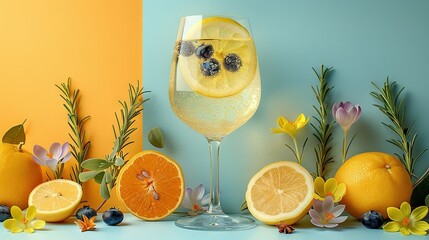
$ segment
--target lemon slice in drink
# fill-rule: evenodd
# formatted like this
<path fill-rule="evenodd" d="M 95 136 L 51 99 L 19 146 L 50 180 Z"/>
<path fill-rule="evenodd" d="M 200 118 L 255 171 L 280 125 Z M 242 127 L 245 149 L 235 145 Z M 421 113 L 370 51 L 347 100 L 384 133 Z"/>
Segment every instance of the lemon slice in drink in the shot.
<path fill-rule="evenodd" d="M 36 217 L 47 222 L 59 222 L 64 220 L 73 215 L 81 200 L 83 193 L 81 185 L 71 180 L 59 179 L 48 181 L 39 185 L 33 189 L 29 197 L 28 204 L 29 206 L 33 205 L 37 208 Z"/>
<path fill-rule="evenodd" d="M 203 45 L 207 46 L 212 45 L 213 53 L 208 56 L 202 57 L 196 53 L 189 56 L 179 55 L 178 61 L 181 72 L 185 81 L 192 90 L 202 95 L 215 98 L 228 97 L 236 94 L 246 88 L 254 79 L 256 70 L 257 62 L 255 46 L 251 36 L 247 29 L 232 19 L 220 17 L 210 17 L 202 20 L 192 25 L 183 38 L 182 42 L 186 41 L 192 43 L 197 48 Z M 208 74 L 202 69 L 211 63 L 217 64 L 217 68 Z M 235 60 L 235 64 L 231 69 L 226 62 L 228 58 Z"/>
<path fill-rule="evenodd" d="M 280 161 L 268 165 L 255 174 L 249 182 L 246 193 L 246 198 L 248 209 L 255 218 L 267 224 L 274 225 L 282 223 L 291 225 L 303 218 L 312 205 L 314 188 L 312 177 L 308 171 L 297 163 L 288 161 Z"/>

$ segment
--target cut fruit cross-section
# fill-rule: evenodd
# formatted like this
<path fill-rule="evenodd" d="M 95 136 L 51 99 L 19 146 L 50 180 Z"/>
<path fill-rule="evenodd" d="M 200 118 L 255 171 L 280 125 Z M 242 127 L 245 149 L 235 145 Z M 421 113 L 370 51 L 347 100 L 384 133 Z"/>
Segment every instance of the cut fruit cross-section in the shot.
<path fill-rule="evenodd" d="M 314 190 L 312 177 L 308 171 L 297 163 L 288 161 L 280 161 L 268 165 L 253 176 L 248 185 L 246 195 L 247 206 L 252 215 L 257 219 L 267 224 L 273 225 L 282 223 L 291 225 L 297 222 L 307 213 L 311 206 L 313 199 L 313 194 Z"/>
<path fill-rule="evenodd" d="M 210 17 L 195 23 L 187 32 L 181 42 L 191 43 L 196 47 L 205 45 L 210 46 L 213 50 L 213 55 L 210 55 L 210 59 L 195 54 L 188 56 L 179 56 L 178 59 L 180 69 L 186 82 L 192 90 L 202 95 L 215 98 L 228 97 L 236 94 L 243 90 L 254 80 L 257 64 L 256 50 L 251 36 L 247 29 L 232 19 L 221 17 Z M 239 62 L 234 66 L 225 66 L 228 56 L 237 56 L 235 62 Z M 205 69 L 208 65 L 209 61 L 220 63 L 212 68 L 209 75 Z"/>
<path fill-rule="evenodd" d="M 47 222 L 59 222 L 64 220 L 73 215 L 81 200 L 83 192 L 80 184 L 70 180 L 60 179 L 56 179 L 41 184 L 34 188 L 31 193 L 28 200 L 28 206 L 34 205 L 37 208 L 36 217 Z"/>
<path fill-rule="evenodd" d="M 184 179 L 182 171 L 179 165 L 172 159 L 159 152 L 147 150 L 135 155 L 125 166 L 118 177 L 117 186 L 117 191 L 118 197 L 124 204 L 131 214 L 145 220 L 157 220 L 165 218 L 177 209 L 181 204 L 184 194 Z"/>

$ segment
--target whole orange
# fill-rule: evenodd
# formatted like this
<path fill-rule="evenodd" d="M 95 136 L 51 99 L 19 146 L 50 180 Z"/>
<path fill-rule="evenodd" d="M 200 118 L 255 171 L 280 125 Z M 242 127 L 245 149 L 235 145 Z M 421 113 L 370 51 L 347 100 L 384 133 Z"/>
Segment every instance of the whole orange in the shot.
<path fill-rule="evenodd" d="M 10 206 L 16 205 L 22 209 L 28 208 L 28 196 L 33 189 L 42 182 L 42 177 L 41 168 L 32 158 L 32 154 L 22 149 L 20 151 L 17 146 L 5 143 L 0 143 L 0 204 Z"/>
<path fill-rule="evenodd" d="M 355 218 L 360 218 L 366 212 L 370 210 L 375 210 L 387 218 L 387 207 L 399 207 L 403 201 L 409 202 L 412 194 L 412 184 L 409 173 L 398 159 L 391 155 L 380 152 L 368 152 L 356 155 L 347 160 L 338 170 L 335 177 L 339 183 L 345 183 L 346 187 L 346 194 L 340 202 L 346 206 L 346 211 Z"/>

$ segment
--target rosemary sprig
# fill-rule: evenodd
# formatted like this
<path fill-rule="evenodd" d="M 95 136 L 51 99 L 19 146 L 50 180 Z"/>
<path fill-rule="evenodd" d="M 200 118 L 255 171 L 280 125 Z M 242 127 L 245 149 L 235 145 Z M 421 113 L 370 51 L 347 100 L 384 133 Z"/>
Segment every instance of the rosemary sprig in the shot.
<path fill-rule="evenodd" d="M 90 118 L 90 116 L 86 116 L 82 118 L 79 118 L 78 111 L 80 97 L 79 94 L 79 89 L 73 90 L 71 88 L 71 78 L 68 78 L 67 84 L 62 82 L 61 85 L 55 85 L 61 92 L 60 96 L 65 102 L 63 105 L 67 111 L 68 120 L 68 124 L 72 133 L 68 134 L 73 143 L 74 144 L 70 144 L 71 149 L 71 153 L 78 163 L 71 167 L 73 173 L 69 176 L 72 180 L 80 184 L 83 184 L 79 179 L 79 175 L 83 170 L 81 164 L 86 158 L 86 156 L 90 147 L 90 141 L 86 141 L 85 138 L 86 134 L 83 128 L 84 122 Z M 64 167 L 62 163 L 59 169 L 60 169 L 61 174 Z"/>
<path fill-rule="evenodd" d="M 406 107 L 404 103 L 406 97 L 401 97 L 401 94 L 405 88 L 403 86 L 398 92 L 396 88 L 396 82 L 389 82 L 389 77 L 384 83 L 382 89 L 373 82 L 372 83 L 379 92 L 372 92 L 369 94 L 380 102 L 380 104 L 374 104 L 380 111 L 388 117 L 392 124 L 388 124 L 382 121 L 382 124 L 388 128 L 400 138 L 398 139 L 393 139 L 386 140 L 398 148 L 403 152 L 401 154 L 395 153 L 395 154 L 402 162 L 408 171 L 411 177 L 413 177 L 414 167 L 416 163 L 422 155 L 427 149 L 424 150 L 414 157 L 414 148 L 418 133 L 412 133 L 414 122 L 407 126 L 406 119 Z"/>
<path fill-rule="evenodd" d="M 319 106 L 317 108 L 314 104 L 313 107 L 318 115 L 312 117 L 317 121 L 317 125 L 310 123 L 310 124 L 316 132 L 312 134 L 316 139 L 318 144 L 315 148 L 316 162 L 316 172 L 314 175 L 324 178 L 326 177 L 327 165 L 334 162 L 334 160 L 331 154 L 332 149 L 332 145 L 331 143 L 333 139 L 332 134 L 332 128 L 335 122 L 328 118 L 328 113 L 329 109 L 328 106 L 328 102 L 329 94 L 333 88 L 328 85 L 327 77 L 332 68 L 325 68 L 324 65 L 321 65 L 319 74 L 314 68 L 312 68 L 317 77 L 319 81 L 319 85 L 317 87 L 311 86 L 314 93 Z"/>
<path fill-rule="evenodd" d="M 143 111 L 143 103 L 150 99 L 143 100 L 142 95 L 148 91 L 143 92 L 143 88 L 137 82 L 137 86 L 129 85 L 129 96 L 128 103 L 125 101 L 118 101 L 121 105 L 122 109 L 120 110 L 120 114 L 115 113 L 116 123 L 112 126 L 115 139 L 113 149 L 112 147 L 112 152 L 103 159 L 99 159 L 95 158 L 86 160 L 82 163 L 82 167 L 89 170 L 80 174 L 79 179 L 84 182 L 94 178 L 95 182 L 100 183 L 100 193 L 103 199 L 103 201 L 96 210 L 97 212 L 110 197 L 110 192 L 116 184 L 116 180 L 120 171 L 126 162 L 125 159 L 129 153 L 124 153 L 124 148 L 133 143 L 134 142 L 129 140 L 130 136 L 137 128 L 131 126 L 135 123 L 135 118 Z"/>

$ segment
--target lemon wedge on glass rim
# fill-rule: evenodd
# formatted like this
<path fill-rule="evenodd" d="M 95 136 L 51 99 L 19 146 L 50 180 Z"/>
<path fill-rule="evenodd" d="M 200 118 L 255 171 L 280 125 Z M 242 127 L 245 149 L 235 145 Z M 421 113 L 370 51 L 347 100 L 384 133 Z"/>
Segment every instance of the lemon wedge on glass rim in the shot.
<path fill-rule="evenodd" d="M 216 75 L 210 76 L 205 76 L 201 70 L 201 65 L 206 59 L 200 58 L 193 54 L 188 57 L 184 56 L 180 56 L 178 60 L 181 72 L 188 86 L 194 91 L 204 96 L 216 98 L 228 97 L 237 94 L 247 87 L 253 80 L 255 75 L 257 64 L 256 50 L 251 36 L 248 30 L 236 21 L 229 18 L 221 17 L 209 17 L 196 22 L 184 35 L 182 41 L 190 41 L 196 48 L 202 44 L 212 44 L 214 52 L 211 57 L 217 60 L 220 64 L 220 70 Z M 224 66 L 224 58 L 229 54 L 234 54 L 238 55 L 241 61 L 241 67 L 236 71 L 228 71 Z"/>

